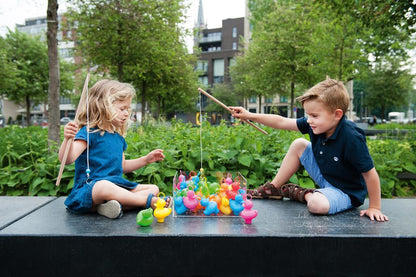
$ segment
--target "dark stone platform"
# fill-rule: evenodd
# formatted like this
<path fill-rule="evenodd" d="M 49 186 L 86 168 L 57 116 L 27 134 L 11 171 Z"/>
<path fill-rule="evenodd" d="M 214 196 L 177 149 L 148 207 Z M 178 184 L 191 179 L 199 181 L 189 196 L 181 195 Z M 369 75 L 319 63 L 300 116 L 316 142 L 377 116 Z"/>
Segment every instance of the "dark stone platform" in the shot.
<path fill-rule="evenodd" d="M 389 222 L 376 222 L 359 216 L 359 210 L 368 207 L 368 201 L 360 208 L 332 216 L 312 216 L 303 204 L 286 200 L 253 200 L 255 209 L 260 212 L 249 226 L 239 217 L 210 217 L 198 218 L 168 217 L 163 224 L 154 221 L 150 227 L 141 227 L 136 224 L 137 211 L 126 212 L 120 220 L 110 220 L 96 214 L 76 215 L 67 212 L 63 203 L 66 198 L 24 197 L 0 197 L 0 276 L 416 276 L 416 199 L 382 199 L 382 210 L 389 218 Z"/>

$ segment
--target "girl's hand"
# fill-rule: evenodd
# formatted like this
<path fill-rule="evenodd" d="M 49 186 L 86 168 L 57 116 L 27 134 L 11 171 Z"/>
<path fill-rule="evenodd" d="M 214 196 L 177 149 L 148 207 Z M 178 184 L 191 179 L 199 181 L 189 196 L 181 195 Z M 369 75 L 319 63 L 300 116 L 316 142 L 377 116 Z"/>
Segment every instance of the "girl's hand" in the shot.
<path fill-rule="evenodd" d="M 72 139 L 73 139 L 78 131 L 78 124 L 73 121 L 71 121 L 66 124 L 64 128 L 64 136 L 67 140 Z"/>
<path fill-rule="evenodd" d="M 149 164 L 158 161 L 163 161 L 165 157 L 162 149 L 157 149 L 150 152 L 146 155 L 146 160 L 147 164 Z"/>
<path fill-rule="evenodd" d="M 388 217 L 381 212 L 380 210 L 373 208 L 368 208 L 368 209 L 360 211 L 360 216 L 362 216 L 367 215 L 371 220 L 375 220 L 374 219 L 378 221 L 385 222 L 383 221 L 388 221 Z"/>

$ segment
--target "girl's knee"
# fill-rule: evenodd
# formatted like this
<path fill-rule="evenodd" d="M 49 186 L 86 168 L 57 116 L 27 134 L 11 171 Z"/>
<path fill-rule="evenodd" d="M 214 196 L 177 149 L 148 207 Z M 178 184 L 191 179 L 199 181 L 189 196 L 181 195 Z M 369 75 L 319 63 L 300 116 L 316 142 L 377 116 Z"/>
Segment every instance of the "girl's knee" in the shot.
<path fill-rule="evenodd" d="M 310 212 L 314 214 L 319 214 L 321 215 L 328 214 L 330 206 L 328 199 L 322 194 L 318 192 L 314 192 L 316 193 L 311 194 L 307 202 L 307 207 L 309 211 Z"/>

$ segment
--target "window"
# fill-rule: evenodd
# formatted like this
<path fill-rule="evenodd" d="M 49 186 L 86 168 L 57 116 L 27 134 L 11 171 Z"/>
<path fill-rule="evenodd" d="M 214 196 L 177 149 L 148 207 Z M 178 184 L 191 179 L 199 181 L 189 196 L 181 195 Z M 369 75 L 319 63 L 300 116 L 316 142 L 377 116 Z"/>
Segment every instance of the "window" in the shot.
<path fill-rule="evenodd" d="M 217 59 L 213 60 L 213 83 L 222 83 L 224 80 L 224 59 Z"/>
<path fill-rule="evenodd" d="M 249 99 L 249 103 L 256 103 L 257 101 L 256 102 L 257 98 L 255 97 L 250 97 Z"/>
<path fill-rule="evenodd" d="M 237 50 L 238 49 L 237 42 L 233 42 L 232 45 L 232 50 Z"/>
<path fill-rule="evenodd" d="M 203 73 L 207 73 L 208 69 L 208 61 L 206 60 L 199 60 L 201 61 L 197 61 L 196 70 L 199 71 Z"/>
<path fill-rule="evenodd" d="M 208 77 L 206 76 L 201 76 L 199 77 L 198 78 L 200 83 L 204 85 L 208 85 Z"/>
<path fill-rule="evenodd" d="M 233 27 L 232 33 L 232 37 L 235 38 L 237 38 L 237 27 Z"/>
<path fill-rule="evenodd" d="M 235 58 L 230 58 L 229 61 L 229 66 L 232 66 L 236 64 L 236 62 Z"/>
<path fill-rule="evenodd" d="M 283 103 L 288 103 L 288 100 L 286 96 L 280 96 L 280 102 Z"/>

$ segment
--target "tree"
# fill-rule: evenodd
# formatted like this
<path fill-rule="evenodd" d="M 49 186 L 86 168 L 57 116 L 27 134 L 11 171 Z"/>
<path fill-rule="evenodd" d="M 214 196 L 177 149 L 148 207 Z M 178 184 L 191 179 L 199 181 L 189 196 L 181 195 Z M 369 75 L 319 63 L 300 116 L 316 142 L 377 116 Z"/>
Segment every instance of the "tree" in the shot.
<path fill-rule="evenodd" d="M 99 70 L 103 71 L 108 70 L 112 76 L 116 76 L 121 81 L 130 82 L 136 86 L 142 105 L 142 119 L 145 118 L 145 107 L 147 102 L 157 104 L 157 115 L 167 102 L 173 102 L 179 98 L 187 99 L 181 95 L 189 96 L 192 90 L 196 89 L 196 77 L 193 73 L 192 58 L 186 51 L 185 43 L 180 39 L 184 37 L 181 26 L 184 20 L 183 15 L 184 5 L 182 0 L 150 1 L 123 0 L 117 1 L 95 0 L 74 0 L 75 5 L 69 12 L 70 21 L 77 22 L 77 40 L 81 42 L 77 47 L 86 59 L 86 64 L 99 66 Z"/>
<path fill-rule="evenodd" d="M 312 37 L 314 17 L 310 12 L 310 8 L 305 1 L 297 1 L 279 0 L 277 1 L 252 1 L 254 27 L 252 41 L 245 52 L 244 56 L 237 58 L 237 63 L 231 70 L 234 84 L 237 86 L 244 84 L 250 92 L 256 92 L 258 96 L 269 96 L 279 94 L 291 97 L 290 111 L 293 112 L 296 85 L 302 86 L 310 83 L 311 76 L 309 67 L 312 66 L 310 58 L 311 49 L 310 48 Z M 236 77 L 236 72 L 241 72 L 238 67 L 244 65 L 246 73 L 249 77 L 245 79 Z M 244 61 L 238 61 L 240 59 L 244 59 Z"/>
<path fill-rule="evenodd" d="M 392 59 L 378 62 L 373 69 L 366 74 L 362 80 L 365 91 L 366 106 L 372 109 L 378 108 L 383 119 L 386 119 L 387 109 L 394 109 L 401 110 L 408 107 L 411 92 L 414 92 L 412 81 L 415 76 L 411 74 L 408 69 L 404 69 L 398 60 L 390 60 Z"/>
<path fill-rule="evenodd" d="M 60 143 L 60 114 L 59 103 L 60 81 L 60 77 L 57 34 L 58 28 L 58 14 L 57 16 L 58 5 L 57 0 L 48 0 L 47 19 L 47 36 L 48 54 L 49 76 L 48 103 L 48 115 L 49 125 L 48 136 L 49 144 L 54 141 L 58 146 Z"/>
<path fill-rule="evenodd" d="M 0 95 L 6 95 L 7 90 L 8 90 L 14 86 L 13 82 L 16 77 L 17 73 L 17 69 L 16 64 L 9 61 L 8 52 L 8 46 L 7 42 L 4 38 L 0 36 Z"/>
<path fill-rule="evenodd" d="M 391 57 L 401 58 L 403 61 L 409 58 L 406 50 L 415 48 L 411 40 L 411 36 L 415 31 L 414 25 L 416 21 L 415 13 L 416 5 L 410 1 L 391 0 L 387 1 L 383 0 L 352 0 L 348 1 L 340 0 L 315 0 L 314 10 L 321 15 L 321 18 L 328 23 L 326 32 L 327 36 L 317 35 L 318 39 L 328 45 L 333 41 L 338 52 L 345 51 L 341 68 L 340 55 L 328 57 L 327 62 L 338 65 L 339 71 L 338 78 L 341 80 L 347 80 L 359 76 L 360 72 L 365 72 L 371 65 L 371 61 Z M 323 63 L 324 67 L 328 67 L 328 64 Z"/>
<path fill-rule="evenodd" d="M 39 38 L 29 36 L 23 33 L 17 31 L 13 32 L 8 32 L 5 39 L 8 62 L 15 64 L 15 74 L 6 78 L 7 86 L 0 92 L 10 100 L 19 103 L 24 102 L 26 107 L 26 119 L 27 125 L 31 125 L 30 118 L 31 120 L 30 112 L 32 106 L 46 101 L 48 89 L 48 78 L 47 74 L 48 70 L 46 45 L 39 40 Z"/>

